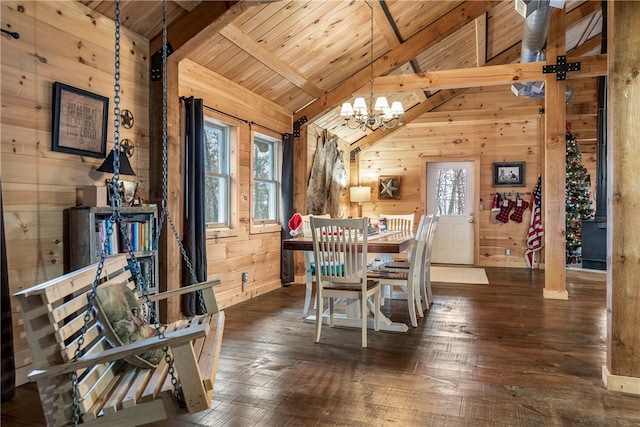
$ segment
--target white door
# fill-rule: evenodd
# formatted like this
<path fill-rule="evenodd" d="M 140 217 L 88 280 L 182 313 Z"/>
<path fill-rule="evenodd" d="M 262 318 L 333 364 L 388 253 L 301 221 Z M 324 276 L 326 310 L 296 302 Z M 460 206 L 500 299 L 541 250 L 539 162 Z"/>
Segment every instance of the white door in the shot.
<path fill-rule="evenodd" d="M 441 163 L 427 163 L 427 184 L 426 188 L 427 214 L 435 214 L 439 216 L 432 253 L 432 263 L 460 264 L 473 264 L 475 251 L 474 244 L 473 210 L 474 188 L 474 162 L 441 162 Z"/>

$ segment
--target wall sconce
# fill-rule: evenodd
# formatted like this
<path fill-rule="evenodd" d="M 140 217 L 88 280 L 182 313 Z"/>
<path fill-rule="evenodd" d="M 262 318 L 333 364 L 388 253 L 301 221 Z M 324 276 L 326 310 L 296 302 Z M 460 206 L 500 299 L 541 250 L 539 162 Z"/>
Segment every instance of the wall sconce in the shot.
<path fill-rule="evenodd" d="M 362 203 L 371 201 L 371 188 L 364 186 L 358 186 L 349 188 L 350 192 L 350 202 L 358 203 L 358 215 L 362 217 Z"/>
<path fill-rule="evenodd" d="M 137 181 L 131 181 L 119 180 L 119 192 L 123 201 L 128 204 L 133 204 L 136 195 L 137 187 Z M 129 151 L 127 151 L 126 147 L 121 147 L 121 151 L 118 155 L 120 163 L 119 168 L 119 175 L 128 176 L 136 176 L 136 174 L 133 170 L 129 160 Z M 114 169 L 113 165 L 114 157 L 117 153 L 115 149 L 112 149 L 107 157 L 101 165 L 96 170 L 100 172 L 114 174 Z M 107 198 L 110 198 L 112 189 L 110 185 L 111 180 L 107 179 L 106 182 L 106 186 L 109 194 Z"/>

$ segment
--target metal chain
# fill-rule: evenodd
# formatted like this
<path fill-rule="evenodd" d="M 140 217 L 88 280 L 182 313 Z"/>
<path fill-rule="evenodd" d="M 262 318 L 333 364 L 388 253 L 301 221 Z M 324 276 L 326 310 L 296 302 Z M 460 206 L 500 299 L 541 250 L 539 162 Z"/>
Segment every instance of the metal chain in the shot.
<path fill-rule="evenodd" d="M 111 180 L 111 214 L 109 218 L 106 234 L 100 254 L 100 258 L 88 300 L 88 306 L 84 316 L 82 329 L 78 338 L 73 360 L 75 361 L 83 355 L 84 336 L 91 318 L 91 312 L 107 255 L 107 250 L 113 231 L 113 227 L 116 222 L 121 225 L 124 223 L 121 213 L 122 202 L 119 190 L 120 150 L 120 86 L 120 0 L 115 0 L 115 10 L 114 83 L 114 151 L 118 154 L 113 156 L 113 176 Z M 160 339 L 164 338 L 164 334 L 159 323 L 155 312 L 154 305 L 150 299 L 145 281 L 141 273 L 139 262 L 136 258 L 127 232 L 124 227 L 120 226 L 121 235 L 127 249 L 129 263 L 139 288 L 142 292 L 149 310 L 149 317 L 154 321 L 156 330 Z M 78 371 L 72 371 L 72 393 L 73 425 L 77 426 L 80 420 L 79 401 L 80 401 Z M 169 371 L 176 396 L 183 403 L 182 393 L 178 389 L 173 367 L 173 361 L 168 352 L 168 346 L 163 348 L 166 362 L 169 366 Z"/>
<path fill-rule="evenodd" d="M 159 247 L 159 241 L 165 219 L 169 222 L 173 235 L 178 245 L 184 261 L 191 277 L 192 283 L 197 283 L 199 282 L 193 266 L 190 260 L 167 206 L 168 196 L 168 145 L 167 112 L 167 43 L 166 0 L 163 0 L 163 40 L 162 63 L 162 121 L 163 125 L 162 130 L 162 192 L 161 211 L 159 221 L 158 233 L 156 234 L 155 247 Z M 206 314 L 206 309 L 201 291 L 197 291 L 199 306 L 201 312 Z"/>

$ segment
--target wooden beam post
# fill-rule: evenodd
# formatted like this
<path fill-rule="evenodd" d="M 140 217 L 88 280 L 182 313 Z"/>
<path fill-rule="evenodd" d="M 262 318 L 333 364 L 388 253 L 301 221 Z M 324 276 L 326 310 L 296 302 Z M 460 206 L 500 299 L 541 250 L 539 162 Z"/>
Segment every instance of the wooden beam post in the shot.
<path fill-rule="evenodd" d="M 294 138 L 294 170 L 293 175 L 294 183 L 293 187 L 294 191 L 293 202 L 294 211 L 303 214 L 307 214 L 306 203 L 306 192 L 308 179 L 307 172 L 308 146 L 308 126 L 304 123 L 300 128 L 300 135 Z M 294 273 L 295 281 L 304 283 L 306 282 L 304 260 L 302 251 L 294 251 Z"/>
<path fill-rule="evenodd" d="M 167 134 L 168 146 L 167 179 L 168 209 L 180 234 L 182 233 L 183 191 L 182 185 L 183 181 L 182 168 L 183 161 L 180 124 L 179 79 L 178 63 L 169 56 L 167 60 Z M 150 201 L 157 204 L 159 216 L 162 208 L 163 171 L 162 160 L 163 143 L 162 100 L 162 81 L 151 81 L 150 86 L 150 105 L 149 109 L 150 119 L 150 172 Z M 159 276 L 158 281 L 161 292 L 177 289 L 181 286 L 182 256 L 169 224 L 165 219 L 162 231 L 158 256 L 159 268 Z M 172 322 L 179 319 L 181 313 L 179 296 L 160 302 L 160 319 L 162 323 Z"/>
<path fill-rule="evenodd" d="M 607 359 L 603 371 L 603 380 L 609 390 L 640 395 L 640 281 L 640 218 L 636 212 L 640 202 L 640 188 L 637 177 L 640 166 L 640 155 L 638 109 L 640 102 L 640 69 L 638 65 L 640 54 L 640 34 L 637 30 L 640 20 L 640 8 L 635 1 L 608 1 L 608 49 L 609 74 L 607 132 L 608 209 L 607 227 Z"/>
<path fill-rule="evenodd" d="M 565 224 L 566 128 L 566 104 L 565 100 L 566 80 L 556 80 L 556 73 L 546 75 L 545 86 L 545 130 L 543 196 L 545 239 L 545 287 L 543 291 L 543 297 L 553 299 L 568 299 L 566 287 Z M 564 9 L 557 9 L 553 8 L 547 40 L 547 64 L 555 64 L 557 55 L 566 55 L 565 14 Z"/>

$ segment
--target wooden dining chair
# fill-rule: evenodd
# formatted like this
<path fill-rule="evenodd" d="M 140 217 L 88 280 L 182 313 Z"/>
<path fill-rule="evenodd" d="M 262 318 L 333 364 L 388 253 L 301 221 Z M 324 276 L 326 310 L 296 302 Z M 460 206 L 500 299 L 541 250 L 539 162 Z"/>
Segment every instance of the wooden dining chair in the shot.
<path fill-rule="evenodd" d="M 316 269 L 313 252 L 311 251 L 305 251 L 304 255 L 306 282 L 305 297 L 302 316 L 306 319 L 310 307 L 313 293 L 313 286 L 316 281 Z M 311 233 L 310 218 L 313 215 L 302 215 L 302 237 L 312 237 Z M 316 217 L 323 218 L 331 218 L 330 214 L 325 214 L 321 215 L 315 215 Z"/>
<path fill-rule="evenodd" d="M 422 292 L 424 296 L 424 302 L 426 305 L 425 310 L 429 308 L 433 303 L 433 295 L 431 286 L 430 273 L 431 262 L 433 245 L 438 221 L 440 217 L 438 216 L 433 216 L 429 229 L 426 243 L 423 264 L 423 288 Z"/>
<path fill-rule="evenodd" d="M 328 219 L 311 216 L 310 221 L 313 242 L 317 281 L 316 292 L 316 330 L 315 343 L 320 341 L 324 310 L 323 305 L 324 297 L 328 298 L 329 312 L 329 326 L 334 327 L 334 298 L 342 298 L 360 301 L 362 325 L 362 347 L 367 347 L 367 338 L 368 320 L 367 311 L 370 306 L 374 316 L 374 329 L 379 331 L 380 282 L 367 278 L 367 244 L 368 218 L 338 219 Z M 368 299 L 373 296 L 374 300 L 373 304 L 368 304 Z"/>
<path fill-rule="evenodd" d="M 405 231 L 412 232 L 414 229 L 414 213 L 409 214 L 380 214 L 379 217 L 381 218 L 385 218 L 387 223 L 387 230 L 394 231 Z"/>
<path fill-rule="evenodd" d="M 416 306 L 421 307 L 420 296 L 422 285 L 423 272 L 422 267 L 422 261 L 428 234 L 428 225 L 425 225 L 427 218 L 423 215 L 420 220 L 417 233 L 410 251 L 410 257 L 406 262 L 407 268 L 384 269 L 384 266 L 378 269 L 370 270 L 367 275 L 369 278 L 379 280 L 381 285 L 391 289 L 395 286 L 401 287 L 405 290 L 408 310 L 412 326 L 417 328 L 417 323 Z"/>
<path fill-rule="evenodd" d="M 414 228 L 414 221 L 415 215 L 414 213 L 408 214 L 385 214 L 381 213 L 379 218 L 385 218 L 386 220 L 387 227 L 386 227 L 388 231 L 400 231 L 413 232 Z M 384 254 L 380 254 L 380 263 L 386 263 L 391 262 L 393 259 L 391 255 L 382 253 Z M 407 254 L 407 258 L 411 255 Z"/>
<path fill-rule="evenodd" d="M 422 226 L 427 228 L 426 232 L 423 236 L 425 240 L 425 246 L 422 258 L 421 274 L 422 278 L 421 281 L 420 292 L 416 294 L 416 304 L 423 309 L 417 313 L 422 317 L 424 312 L 433 304 L 433 293 L 431 289 L 431 255 L 433 248 L 433 243 L 435 236 L 437 223 L 440 217 L 435 215 L 423 215 L 425 221 L 421 221 L 418 230 Z M 410 265 L 410 260 L 396 260 L 381 265 L 381 269 L 391 271 L 405 271 L 409 269 Z"/>

